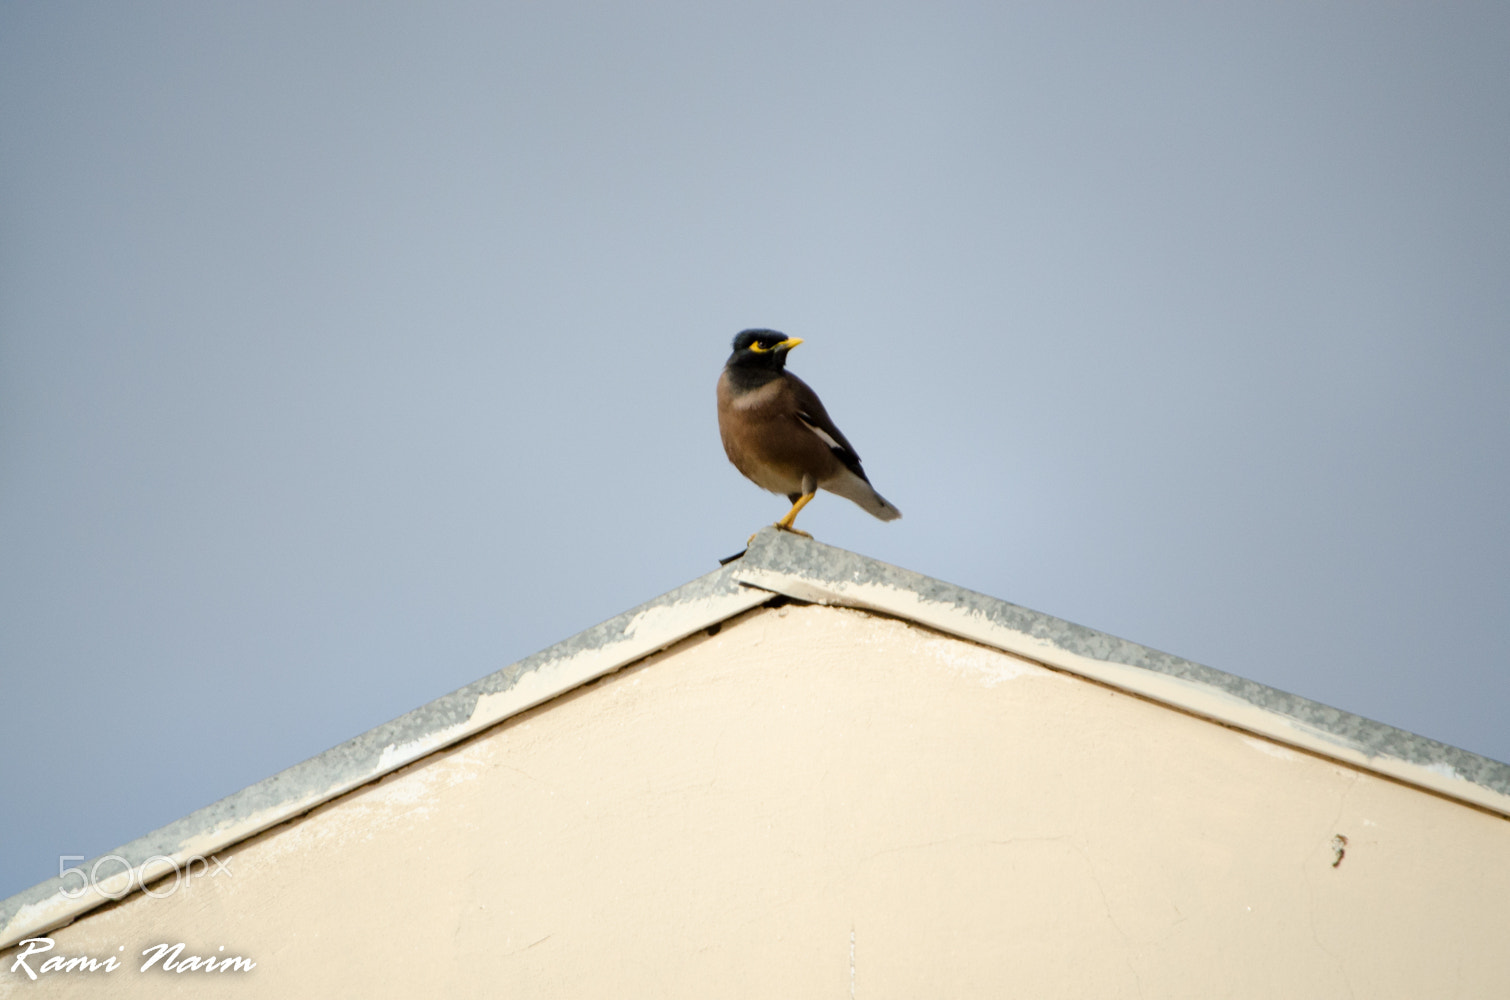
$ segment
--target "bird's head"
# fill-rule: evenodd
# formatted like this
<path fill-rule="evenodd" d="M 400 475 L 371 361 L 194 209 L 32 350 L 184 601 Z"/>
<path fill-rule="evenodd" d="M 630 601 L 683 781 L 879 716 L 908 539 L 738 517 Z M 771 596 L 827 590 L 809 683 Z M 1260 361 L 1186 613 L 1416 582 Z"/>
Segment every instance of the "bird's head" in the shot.
<path fill-rule="evenodd" d="M 804 342 L 799 338 L 790 338 L 776 331 L 764 329 L 751 329 L 740 332 L 733 340 L 733 352 L 727 362 L 727 366 L 751 369 L 764 369 L 778 371 L 784 367 L 788 351 Z"/>

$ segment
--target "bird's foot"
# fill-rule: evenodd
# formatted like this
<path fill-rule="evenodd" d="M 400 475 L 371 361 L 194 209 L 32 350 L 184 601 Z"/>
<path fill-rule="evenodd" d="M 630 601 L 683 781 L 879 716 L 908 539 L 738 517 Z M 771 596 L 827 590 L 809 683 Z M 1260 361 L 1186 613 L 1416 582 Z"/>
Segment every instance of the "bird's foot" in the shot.
<path fill-rule="evenodd" d="M 770 526 L 778 530 L 791 533 L 811 540 L 813 536 L 809 533 L 791 526 L 777 522 Z M 750 547 L 760 532 L 758 531 L 747 538 L 746 548 Z"/>

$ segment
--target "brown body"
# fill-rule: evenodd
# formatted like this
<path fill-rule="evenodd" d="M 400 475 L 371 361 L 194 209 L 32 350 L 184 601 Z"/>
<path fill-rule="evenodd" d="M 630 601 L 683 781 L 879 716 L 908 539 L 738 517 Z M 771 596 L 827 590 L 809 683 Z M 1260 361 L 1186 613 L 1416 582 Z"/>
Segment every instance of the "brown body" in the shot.
<path fill-rule="evenodd" d="M 816 401 L 811 389 L 790 373 L 741 394 L 735 392 L 728 371 L 719 378 L 718 391 L 720 433 L 726 454 L 739 471 L 763 489 L 792 498 L 836 479 L 845 467 L 831 448 L 799 418 L 794 389 L 798 386 Z"/>

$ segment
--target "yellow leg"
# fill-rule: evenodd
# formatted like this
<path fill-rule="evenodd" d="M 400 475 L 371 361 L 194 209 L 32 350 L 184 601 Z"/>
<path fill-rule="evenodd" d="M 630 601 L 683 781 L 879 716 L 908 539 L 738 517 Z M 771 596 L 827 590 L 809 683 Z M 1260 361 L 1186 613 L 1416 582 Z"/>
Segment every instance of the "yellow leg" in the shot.
<path fill-rule="evenodd" d="M 800 496 L 791 509 L 786 515 L 774 524 L 777 529 L 789 531 L 796 534 L 811 538 L 811 535 L 792 526 L 797 514 L 815 497 L 815 492 L 809 492 Z"/>
<path fill-rule="evenodd" d="M 788 513 L 773 525 L 776 529 L 791 532 L 811 539 L 811 534 L 793 527 L 793 523 L 797 514 L 816 496 L 816 491 L 801 495 Z M 747 542 L 747 546 L 752 544 L 758 532 L 751 535 Z"/>

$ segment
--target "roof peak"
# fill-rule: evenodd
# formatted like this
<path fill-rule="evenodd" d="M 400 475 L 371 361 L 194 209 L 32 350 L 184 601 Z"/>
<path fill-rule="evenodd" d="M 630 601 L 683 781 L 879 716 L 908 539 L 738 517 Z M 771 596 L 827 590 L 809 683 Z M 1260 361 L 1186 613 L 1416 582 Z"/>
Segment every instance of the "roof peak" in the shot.
<path fill-rule="evenodd" d="M 756 535 L 746 553 L 715 570 L 139 838 L 111 852 L 136 868 L 161 856 L 177 861 L 222 849 L 518 714 L 779 596 L 807 602 L 878 612 L 995 648 L 1286 744 L 1510 816 L 1510 765 L 1156 650 L 813 540 L 767 528 Z M 60 894 L 61 879 L 51 879 L 0 902 L 0 948 L 63 924 L 106 900 L 96 892 L 72 900 Z M 114 881 L 132 884 L 124 871 Z"/>

